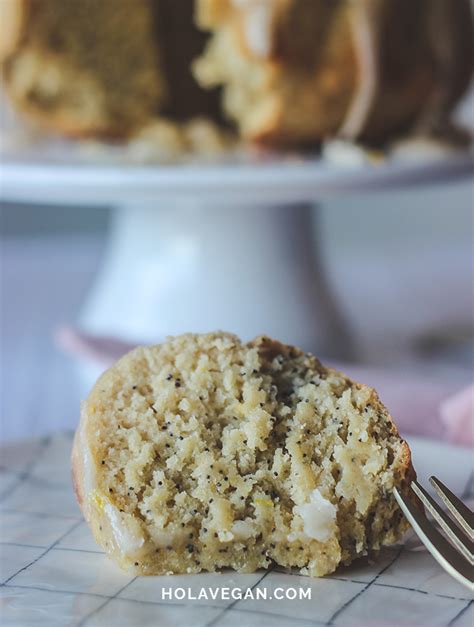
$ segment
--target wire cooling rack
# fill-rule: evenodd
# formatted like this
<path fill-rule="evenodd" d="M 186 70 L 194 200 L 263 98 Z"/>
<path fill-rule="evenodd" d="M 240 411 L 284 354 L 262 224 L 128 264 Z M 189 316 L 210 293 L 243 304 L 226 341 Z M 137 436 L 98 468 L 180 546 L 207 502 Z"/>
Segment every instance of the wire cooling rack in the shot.
<path fill-rule="evenodd" d="M 266 626 L 279 627 L 314 625 L 472 625 L 474 621 L 473 604 L 467 591 L 440 569 L 431 556 L 411 537 L 404 544 L 383 551 L 377 563 L 354 565 L 322 579 L 311 579 L 276 568 L 251 574 L 224 573 L 160 577 L 132 577 L 120 571 L 96 545 L 76 505 L 70 480 L 69 463 L 72 434 L 62 434 L 40 440 L 23 441 L 0 448 L 0 538 L 1 542 L 0 591 L 0 616 L 2 625 L 44 625 L 131 626 L 188 627 Z M 470 473 L 471 457 L 469 451 L 427 442 L 416 450 L 419 462 L 435 464 L 440 458 L 446 468 L 458 468 L 458 491 L 462 481 L 463 499 L 474 497 L 474 474 Z M 162 590 L 189 589 L 194 597 L 204 588 L 241 590 L 256 597 L 257 590 L 265 590 L 268 598 L 219 598 L 215 600 L 162 598 Z M 271 599 L 277 588 L 311 590 L 311 599 Z"/>

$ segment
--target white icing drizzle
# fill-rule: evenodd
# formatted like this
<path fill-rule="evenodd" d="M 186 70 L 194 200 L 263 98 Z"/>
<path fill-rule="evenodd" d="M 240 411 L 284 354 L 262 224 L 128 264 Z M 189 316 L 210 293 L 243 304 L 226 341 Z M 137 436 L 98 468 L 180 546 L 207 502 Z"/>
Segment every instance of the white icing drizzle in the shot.
<path fill-rule="evenodd" d="M 303 522 L 303 533 L 308 537 L 323 542 L 327 540 L 333 532 L 335 525 L 337 509 L 330 501 L 324 498 L 317 488 L 311 492 L 308 503 L 294 507 L 294 512 L 302 518 Z"/>
<path fill-rule="evenodd" d="M 379 70 L 378 63 L 378 34 L 376 26 L 377 8 L 379 4 L 377 0 L 358 0 L 353 2 L 352 13 L 352 20 L 354 39 L 359 66 L 359 82 L 345 118 L 338 134 L 349 139 L 354 139 L 361 133 L 366 124 L 376 96 Z"/>
<path fill-rule="evenodd" d="M 244 35 L 248 46 L 252 53 L 261 58 L 267 58 L 270 56 L 272 47 L 272 32 L 274 17 L 275 4 L 274 0 L 231 0 L 234 6 L 243 11 Z"/>
<path fill-rule="evenodd" d="M 83 477 L 82 475 L 84 494 L 86 495 L 90 494 L 97 486 L 95 467 L 93 462 L 90 448 L 81 431 L 80 442 L 82 447 L 83 453 L 82 463 L 83 461 Z"/>
<path fill-rule="evenodd" d="M 104 512 L 108 518 L 114 537 L 117 546 L 123 555 L 130 557 L 139 555 L 145 544 L 145 539 L 141 531 L 139 524 L 132 516 L 120 513 L 118 509 L 109 502 L 104 505 Z"/>
<path fill-rule="evenodd" d="M 81 477 L 81 487 L 85 502 L 86 517 L 88 518 L 90 514 L 89 509 L 90 505 L 89 501 L 89 497 L 97 487 L 96 467 L 86 434 L 87 416 L 84 403 L 81 410 L 81 419 L 79 427 L 75 437 L 76 439 L 73 450 L 73 458 L 77 460 L 78 466 L 74 469 Z"/>

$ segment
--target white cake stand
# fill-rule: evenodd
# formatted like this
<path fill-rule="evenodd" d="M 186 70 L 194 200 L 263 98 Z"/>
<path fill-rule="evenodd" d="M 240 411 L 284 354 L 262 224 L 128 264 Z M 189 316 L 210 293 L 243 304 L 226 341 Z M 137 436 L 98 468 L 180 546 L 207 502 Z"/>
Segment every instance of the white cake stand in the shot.
<path fill-rule="evenodd" d="M 304 348 L 339 358 L 350 358 L 349 334 L 326 277 L 312 227 L 314 204 L 337 194 L 345 194 L 350 205 L 350 192 L 449 180 L 472 174 L 473 162 L 471 155 L 448 155 L 435 159 L 388 161 L 376 166 L 364 162 L 342 166 L 317 158 L 267 158 L 264 162 L 240 156 L 225 163 L 146 166 L 100 161 L 92 162 L 77 155 L 71 145 L 63 142 L 29 150 L 20 149 L 2 158 L 2 196 L 9 201 L 112 206 L 114 210 L 105 259 L 79 317 L 79 324 L 88 332 L 136 341 L 155 341 L 167 335 L 188 331 L 229 330 L 247 339 L 264 332 Z"/>

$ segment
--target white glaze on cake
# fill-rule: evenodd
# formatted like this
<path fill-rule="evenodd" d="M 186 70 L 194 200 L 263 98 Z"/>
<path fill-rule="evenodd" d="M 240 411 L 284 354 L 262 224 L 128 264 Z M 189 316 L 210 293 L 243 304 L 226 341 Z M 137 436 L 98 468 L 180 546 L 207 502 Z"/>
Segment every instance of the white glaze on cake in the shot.
<path fill-rule="evenodd" d="M 378 60 L 379 35 L 377 26 L 378 22 L 376 18 L 378 14 L 379 4 L 378 0 L 360 0 L 353 2 L 352 19 L 354 41 L 359 67 L 358 85 L 353 98 L 339 132 L 341 136 L 350 139 L 358 137 L 364 130 L 376 98 L 379 69 Z"/>
<path fill-rule="evenodd" d="M 328 500 L 324 498 L 319 490 L 316 489 L 311 492 L 308 502 L 302 505 L 295 506 L 293 511 L 299 515 L 303 521 L 303 532 L 305 536 L 323 542 L 327 540 L 332 534 L 335 528 L 337 508 Z"/>
<path fill-rule="evenodd" d="M 275 11 L 275 3 L 270 0 L 231 0 L 235 6 L 243 11 L 243 28 L 246 42 L 249 49 L 252 53 L 261 58 L 266 58 L 270 56 L 272 45 L 272 34 Z"/>

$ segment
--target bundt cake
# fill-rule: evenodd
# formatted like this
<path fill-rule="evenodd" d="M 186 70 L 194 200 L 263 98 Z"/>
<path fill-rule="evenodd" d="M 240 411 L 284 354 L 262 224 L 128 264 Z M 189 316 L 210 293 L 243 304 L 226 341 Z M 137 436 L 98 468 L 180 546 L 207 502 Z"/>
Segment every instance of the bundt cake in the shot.
<path fill-rule="evenodd" d="M 247 344 L 227 333 L 212 333 L 203 335 L 189 334 L 172 338 L 160 345 L 134 349 L 100 377 L 84 405 L 71 456 L 76 497 L 98 543 L 121 567 L 137 574 L 195 573 L 230 568 L 246 573 L 275 564 L 312 576 L 323 576 L 361 556 L 376 554 L 381 547 L 398 541 L 408 526 L 393 496 L 393 487 L 405 492 L 414 476 L 409 449 L 373 389 L 350 381 L 345 375 L 324 366 L 312 355 L 262 336 Z"/>
<path fill-rule="evenodd" d="M 443 123 L 468 84 L 472 67 L 472 19 L 469 1 L 433 0 L 198 0 L 198 23 L 213 33 L 206 52 L 194 65 L 197 78 L 203 86 L 223 85 L 224 89 L 223 104 L 226 111 L 237 123 L 244 136 L 254 141 L 276 144 L 302 144 L 337 135 L 347 138 L 377 142 L 398 133 L 406 132 L 418 124 L 430 127 Z"/>
<path fill-rule="evenodd" d="M 233 122 L 247 141 L 280 146 L 302 146 L 336 136 L 376 143 L 421 125 L 429 130 L 444 123 L 469 83 L 472 66 L 472 20 L 470 0 L 249 0 L 44 0 L 1 0 L 0 53 L 4 86 L 15 106 L 51 128 L 69 135 L 129 137 L 159 117 L 179 123 L 201 115 L 221 124 L 224 116 Z"/>

